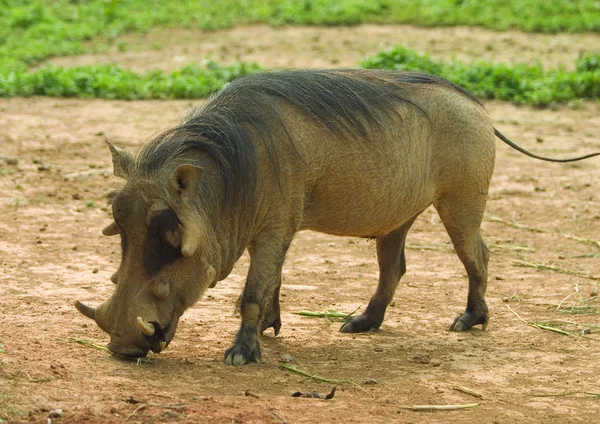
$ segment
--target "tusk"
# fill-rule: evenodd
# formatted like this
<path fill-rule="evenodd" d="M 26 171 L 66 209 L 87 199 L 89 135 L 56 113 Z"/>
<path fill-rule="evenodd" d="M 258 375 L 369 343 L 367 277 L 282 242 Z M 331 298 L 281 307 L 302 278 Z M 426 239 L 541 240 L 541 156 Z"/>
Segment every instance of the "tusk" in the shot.
<path fill-rule="evenodd" d="M 164 341 L 163 340 L 160 344 L 160 350 L 163 351 L 166 347 L 167 343 Z"/>
<path fill-rule="evenodd" d="M 106 236 L 111 236 L 116 235 L 120 233 L 120 231 L 115 221 L 112 222 L 112 223 L 107 226 L 102 230 L 102 234 Z"/>
<path fill-rule="evenodd" d="M 95 320 L 96 309 L 92 307 L 86 305 L 78 301 L 75 301 L 74 304 L 75 308 L 81 313 L 87 317 Z"/>
<path fill-rule="evenodd" d="M 153 336 L 155 333 L 155 329 L 153 325 L 147 322 L 142 318 L 141 317 L 137 317 L 137 322 L 143 334 L 147 336 Z"/>

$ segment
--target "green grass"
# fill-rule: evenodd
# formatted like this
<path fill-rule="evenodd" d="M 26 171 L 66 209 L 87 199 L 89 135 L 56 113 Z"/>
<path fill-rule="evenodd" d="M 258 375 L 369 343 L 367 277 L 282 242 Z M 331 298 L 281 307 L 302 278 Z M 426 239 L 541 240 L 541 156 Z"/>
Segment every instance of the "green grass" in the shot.
<path fill-rule="evenodd" d="M 513 65 L 481 61 L 471 64 L 455 61 L 446 63 L 433 60 L 429 55 L 422 55 L 401 46 L 397 46 L 392 49 L 363 60 L 360 66 L 371 69 L 389 69 L 425 72 L 441 76 L 466 89 L 478 98 L 509 101 L 518 104 L 527 104 L 541 107 L 583 99 L 600 99 L 600 55 L 584 55 L 577 60 L 575 71 L 560 69 L 544 70 L 540 64 L 536 65 L 517 64 Z"/>
<path fill-rule="evenodd" d="M 426 26 L 453 25 L 477 25 L 497 30 L 516 29 L 539 32 L 567 32 L 600 31 L 600 6 L 597 0 L 419 0 L 234 0 L 185 0 L 179 1 L 139 0 L 0 0 L 0 69 L 12 66 L 36 64 L 49 57 L 80 54 L 90 48 L 90 42 L 99 38 L 111 40 L 126 32 L 144 32 L 156 26 L 197 28 L 210 30 L 246 23 L 266 22 L 270 24 L 351 25 L 366 22 L 389 23 L 407 23 Z"/>
<path fill-rule="evenodd" d="M 222 66 L 208 60 L 203 66 L 190 65 L 178 71 L 166 75 L 160 71 L 150 71 L 139 74 L 124 69 L 117 65 L 84 66 L 67 68 L 49 65 L 33 72 L 22 71 L 0 72 L 0 97 L 43 95 L 57 97 L 75 97 L 135 100 L 146 99 L 164 99 L 201 98 L 213 93 L 235 78 L 259 71 L 260 66 L 249 63 L 241 63 L 234 65 Z"/>
<path fill-rule="evenodd" d="M 176 99 L 204 97 L 220 89 L 229 82 L 238 77 L 261 71 L 262 67 L 252 63 L 242 63 L 224 66 L 207 60 L 203 66 L 193 64 L 169 74 L 158 71 L 150 71 L 140 74 L 124 69 L 117 65 L 82 66 L 67 68 L 49 65 L 32 72 L 25 70 L 0 71 L 0 97 L 41 95 L 59 97 L 74 97 L 134 100 L 143 99 Z M 444 63 L 433 60 L 430 56 L 416 53 L 401 46 L 396 47 L 366 59 L 359 65 L 365 68 L 419 71 L 435 74 L 454 82 L 479 98 L 500 100 L 542 107 L 560 103 L 576 102 L 582 99 L 600 99 L 600 55 L 586 55 L 579 58 L 573 71 L 561 69 L 544 70 L 541 65 L 530 65 L 520 64 L 512 65 L 482 61 L 470 64 L 457 61 Z"/>
<path fill-rule="evenodd" d="M 203 97 L 219 89 L 235 77 L 259 71 L 259 65 L 243 63 L 224 67 L 209 61 L 205 66 L 190 65 L 169 75 L 155 70 L 138 74 L 114 65 L 87 66 L 68 68 L 48 66 L 30 72 L 30 67 L 54 56 L 75 55 L 101 48 L 104 43 L 113 43 L 118 50 L 126 51 L 129 45 L 116 37 L 127 32 L 145 32 L 154 27 L 198 28 L 208 30 L 228 27 L 243 23 L 265 22 L 271 24 L 350 25 L 366 22 L 389 23 L 407 23 L 430 26 L 441 25 L 477 25 L 499 30 L 514 28 L 526 31 L 561 32 L 600 31 L 600 2 L 593 0 L 568 1 L 564 0 L 372 0 L 195 0 L 173 1 L 149 0 L 0 0 L 0 97 L 37 95 L 117 99 L 162 99 Z M 486 62 L 467 64 L 459 62 L 441 63 L 398 46 L 364 61 L 362 67 L 420 70 L 440 75 L 464 87 L 478 97 L 540 106 L 600 97 L 600 55 L 589 55 L 579 59 L 574 72 L 559 70 L 544 71 L 541 66 L 509 65 Z"/>

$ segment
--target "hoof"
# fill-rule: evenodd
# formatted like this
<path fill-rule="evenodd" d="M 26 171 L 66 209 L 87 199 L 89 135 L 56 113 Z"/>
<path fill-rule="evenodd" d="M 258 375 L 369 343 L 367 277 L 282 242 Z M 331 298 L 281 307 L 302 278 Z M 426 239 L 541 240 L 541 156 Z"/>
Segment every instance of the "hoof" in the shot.
<path fill-rule="evenodd" d="M 466 312 L 463 314 L 458 316 L 451 325 L 448 331 L 459 332 L 471 330 L 474 325 L 482 324 L 482 329 L 485 330 L 487 326 L 488 322 L 488 318 L 487 314 L 476 315 L 476 314 Z"/>
<path fill-rule="evenodd" d="M 340 332 L 347 333 L 374 332 L 378 331 L 382 320 L 376 320 L 369 316 L 365 315 L 361 315 L 354 317 L 344 323 L 340 329 Z"/>
<path fill-rule="evenodd" d="M 242 346 L 234 345 L 225 352 L 225 363 L 229 365 L 237 366 L 244 365 L 250 362 L 260 363 L 260 356 L 261 356 L 259 347 L 257 345 L 252 349 L 247 348 L 246 346 Z"/>

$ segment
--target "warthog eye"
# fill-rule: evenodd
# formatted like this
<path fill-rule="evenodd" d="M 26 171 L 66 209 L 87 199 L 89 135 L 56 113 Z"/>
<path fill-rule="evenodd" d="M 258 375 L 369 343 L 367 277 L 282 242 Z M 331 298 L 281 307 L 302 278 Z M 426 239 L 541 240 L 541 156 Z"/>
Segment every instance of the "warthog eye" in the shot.
<path fill-rule="evenodd" d="M 158 213 L 150 220 L 143 260 L 145 270 L 151 275 L 155 274 L 164 266 L 175 261 L 182 256 L 181 251 L 181 239 L 179 229 L 179 222 L 174 212 L 169 208 Z"/>

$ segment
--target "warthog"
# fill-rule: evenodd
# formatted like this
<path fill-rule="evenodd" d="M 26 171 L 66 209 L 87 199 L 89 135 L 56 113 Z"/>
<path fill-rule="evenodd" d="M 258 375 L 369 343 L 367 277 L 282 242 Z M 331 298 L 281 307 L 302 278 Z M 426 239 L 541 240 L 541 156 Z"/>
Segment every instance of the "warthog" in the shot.
<path fill-rule="evenodd" d="M 206 290 L 227 277 L 246 248 L 250 256 L 250 266 L 241 299 L 241 327 L 224 357 L 227 364 L 239 365 L 260 360 L 259 334 L 272 326 L 276 335 L 281 328 L 279 297 L 285 255 L 296 232 L 306 229 L 342 236 L 375 238 L 380 273 L 378 286 L 365 311 L 340 327 L 345 334 L 378 329 L 405 268 L 405 236 L 418 215 L 433 203 L 466 270 L 469 282 L 466 309 L 449 327 L 455 332 L 488 325 L 488 308 L 485 301 L 488 251 L 479 231 L 495 159 L 495 136 L 525 154 L 540 159 L 556 161 L 580 160 L 594 155 L 562 160 L 543 158 L 518 147 L 495 129 L 481 104 L 461 88 L 435 76 L 417 73 L 357 70 L 298 70 L 257 74 L 236 80 L 173 128 L 144 145 L 135 157 L 107 142 L 112 154 L 115 175 L 127 181 L 112 201 L 114 221 L 102 231 L 107 236 L 121 234 L 122 258 L 118 271 L 111 278 L 117 287 L 110 298 L 95 309 L 76 301 L 76 308 L 110 334 L 109 350 L 120 355 L 138 357 L 163 350 L 171 341 L 182 313 L 200 299 Z"/>

